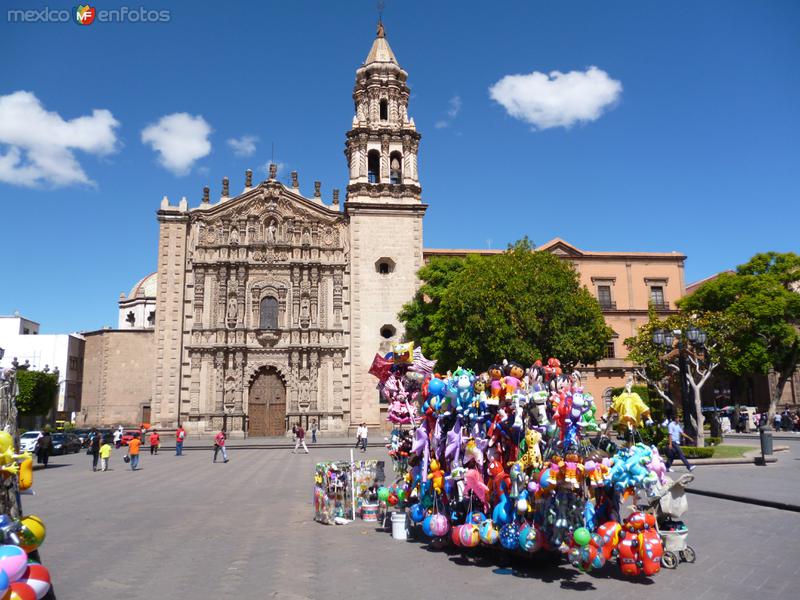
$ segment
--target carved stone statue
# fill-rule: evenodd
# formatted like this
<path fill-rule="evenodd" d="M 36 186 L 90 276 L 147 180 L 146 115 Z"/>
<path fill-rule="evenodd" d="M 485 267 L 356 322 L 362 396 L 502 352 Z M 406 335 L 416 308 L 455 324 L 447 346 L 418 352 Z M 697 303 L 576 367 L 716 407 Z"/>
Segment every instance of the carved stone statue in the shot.
<path fill-rule="evenodd" d="M 235 326 L 237 320 L 238 312 L 238 305 L 236 297 L 231 297 L 228 302 L 227 313 L 227 319 L 229 326 Z"/>
<path fill-rule="evenodd" d="M 274 220 L 271 220 L 268 226 L 267 231 L 267 242 L 273 245 L 276 241 L 276 232 L 277 228 Z"/>

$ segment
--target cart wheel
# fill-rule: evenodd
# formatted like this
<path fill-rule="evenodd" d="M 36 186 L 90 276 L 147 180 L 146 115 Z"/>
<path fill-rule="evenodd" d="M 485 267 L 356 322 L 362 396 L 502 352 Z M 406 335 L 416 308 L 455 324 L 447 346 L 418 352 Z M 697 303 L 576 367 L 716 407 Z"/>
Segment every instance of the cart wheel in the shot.
<path fill-rule="evenodd" d="M 661 563 L 664 568 L 671 569 L 676 569 L 678 562 L 678 558 L 672 551 L 667 551 L 663 553 L 661 559 Z"/>
<path fill-rule="evenodd" d="M 696 554 L 692 547 L 687 546 L 684 550 L 680 552 L 681 557 L 685 562 L 690 563 L 694 563 L 696 559 Z"/>

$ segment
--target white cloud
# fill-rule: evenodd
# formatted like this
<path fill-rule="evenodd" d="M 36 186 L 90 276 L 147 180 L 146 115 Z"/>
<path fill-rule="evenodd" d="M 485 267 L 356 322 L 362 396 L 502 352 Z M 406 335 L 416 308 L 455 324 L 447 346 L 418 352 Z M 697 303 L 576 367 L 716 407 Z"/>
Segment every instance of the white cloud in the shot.
<path fill-rule="evenodd" d="M 195 162 L 211 153 L 211 144 L 209 139 L 212 129 L 202 116 L 193 116 L 187 113 L 174 113 L 163 117 L 157 122 L 149 125 L 142 130 L 141 137 L 142 142 L 149 145 L 159 153 L 159 163 L 178 177 L 188 174 Z"/>
<path fill-rule="evenodd" d="M 259 138 L 253 135 L 244 135 L 238 138 L 231 138 L 227 140 L 227 144 L 232 148 L 235 155 L 244 157 L 253 155 L 256 150 L 256 142 L 258 142 Z"/>
<path fill-rule="evenodd" d="M 46 111 L 34 93 L 25 91 L 18 91 L 7 95 L 0 95 L 0 181 L 20 186 L 35 187 L 46 185 L 56 187 L 78 184 L 95 185 L 81 166 L 74 154 L 76 150 L 99 156 L 108 155 L 117 149 L 116 128 L 120 125 L 109 110 L 95 109 L 90 114 L 65 121 L 58 113 Z"/>
<path fill-rule="evenodd" d="M 455 95 L 448 101 L 448 108 L 446 112 L 448 118 L 441 119 L 435 122 L 434 127 L 438 129 L 447 128 L 460 112 L 462 104 L 461 99 L 459 95 Z"/>
<path fill-rule="evenodd" d="M 620 81 L 612 79 L 606 72 L 592 65 L 585 71 L 572 71 L 565 73 L 554 71 L 548 74 L 535 71 L 524 75 L 507 75 L 489 88 L 490 96 L 504 107 L 509 115 L 533 125 L 535 129 L 546 129 L 554 127 L 570 127 L 576 123 L 595 121 L 620 98 L 623 89 Z"/>

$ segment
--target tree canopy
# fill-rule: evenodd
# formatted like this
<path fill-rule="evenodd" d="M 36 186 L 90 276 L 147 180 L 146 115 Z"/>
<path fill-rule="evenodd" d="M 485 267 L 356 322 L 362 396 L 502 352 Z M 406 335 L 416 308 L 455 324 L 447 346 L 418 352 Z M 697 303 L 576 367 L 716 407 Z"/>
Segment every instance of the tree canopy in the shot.
<path fill-rule="evenodd" d="M 526 238 L 511 246 L 504 254 L 489 256 L 472 255 L 459 262 L 434 260 L 418 273 L 424 284 L 413 301 L 403 308 L 399 318 L 406 323 L 407 337 L 420 343 L 426 354 L 437 359 L 441 369 L 452 369 L 460 365 L 481 369 L 501 359 L 515 360 L 524 364 L 538 358 L 558 357 L 565 365 L 595 362 L 603 357 L 612 332 L 606 324 L 597 301 L 580 282 L 578 275 L 570 263 L 546 252 L 535 252 Z"/>
<path fill-rule="evenodd" d="M 25 370 L 19 369 L 16 374 L 19 393 L 16 398 L 17 408 L 20 415 L 46 415 L 53 406 L 58 390 L 58 380 L 55 374 L 38 371 Z"/>
<path fill-rule="evenodd" d="M 793 253 L 768 252 L 755 255 L 745 264 L 738 267 L 736 273 L 723 273 L 699 287 L 695 292 L 679 301 L 679 307 L 686 312 L 718 312 L 732 326 L 730 350 L 721 356 L 725 368 L 733 374 L 757 373 L 766 374 L 773 370 L 778 374 L 778 380 L 771 399 L 770 418 L 774 412 L 785 385 L 797 367 L 800 347 L 800 256 Z"/>

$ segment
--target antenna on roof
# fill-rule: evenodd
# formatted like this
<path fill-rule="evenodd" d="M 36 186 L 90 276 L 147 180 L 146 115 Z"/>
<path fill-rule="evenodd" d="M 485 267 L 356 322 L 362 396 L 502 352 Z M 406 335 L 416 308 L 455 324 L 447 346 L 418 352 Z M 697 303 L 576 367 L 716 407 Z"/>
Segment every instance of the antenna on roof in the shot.
<path fill-rule="evenodd" d="M 382 14 L 384 10 L 385 6 L 384 0 L 379 0 L 376 4 L 376 9 L 377 7 L 379 17 L 378 21 L 377 36 L 381 38 L 385 37 L 385 33 L 384 28 L 382 22 Z"/>

